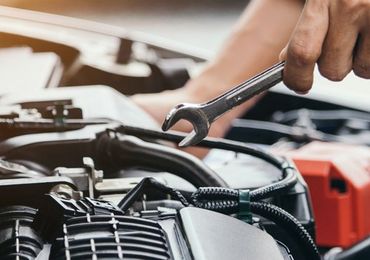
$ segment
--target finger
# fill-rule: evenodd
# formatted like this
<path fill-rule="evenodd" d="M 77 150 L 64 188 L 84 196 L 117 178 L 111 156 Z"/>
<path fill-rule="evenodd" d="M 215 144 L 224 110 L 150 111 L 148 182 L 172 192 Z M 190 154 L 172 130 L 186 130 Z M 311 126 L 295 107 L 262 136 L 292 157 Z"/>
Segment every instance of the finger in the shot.
<path fill-rule="evenodd" d="M 288 45 L 285 69 L 284 72 L 284 83 L 290 88 L 298 92 L 307 92 L 312 87 L 313 79 L 313 72 L 316 62 L 321 54 L 321 50 L 328 28 L 328 7 L 325 1 L 319 1 L 311 0 L 306 3 L 300 19 L 292 36 Z"/>
<path fill-rule="evenodd" d="M 287 55 L 287 51 L 288 47 L 287 45 L 286 47 L 284 47 L 279 56 L 279 61 L 283 61 L 286 60 Z M 303 94 L 307 94 L 308 92 L 309 91 L 295 90 L 296 93 L 303 95 Z"/>
<path fill-rule="evenodd" d="M 356 48 L 355 55 L 353 63 L 353 69 L 354 73 L 358 76 L 366 79 L 370 79 L 370 32 L 367 32 L 360 35 L 358 41 Z"/>
<path fill-rule="evenodd" d="M 338 2 L 334 2 L 330 9 L 329 18 L 330 16 L 329 28 L 322 49 L 321 55 L 318 62 L 320 74 L 332 81 L 342 81 L 345 77 L 352 69 L 353 52 L 355 47 L 359 31 L 358 30 L 358 25 L 352 15 L 350 18 L 346 15 L 348 11 Z"/>

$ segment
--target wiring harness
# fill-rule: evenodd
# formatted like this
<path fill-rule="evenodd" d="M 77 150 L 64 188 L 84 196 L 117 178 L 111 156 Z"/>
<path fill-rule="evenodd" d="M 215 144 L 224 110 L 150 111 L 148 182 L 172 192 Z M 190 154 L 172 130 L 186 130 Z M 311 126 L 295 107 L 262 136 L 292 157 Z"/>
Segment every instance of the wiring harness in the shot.
<path fill-rule="evenodd" d="M 282 195 L 293 188 L 298 179 L 296 170 L 287 160 L 278 158 L 264 151 L 246 145 L 242 143 L 229 140 L 214 138 L 206 138 L 197 145 L 200 147 L 220 149 L 232 151 L 250 155 L 265 161 L 278 169 L 282 172 L 282 178 L 278 181 L 268 185 L 252 190 L 240 190 L 223 187 L 201 187 L 190 196 L 186 197 L 179 192 L 158 182 L 152 178 L 144 178 L 135 188 L 131 190 L 119 204 L 120 208 L 125 211 L 150 188 L 155 188 L 170 196 L 175 199 L 179 200 L 185 207 L 189 206 L 193 206 L 226 214 L 236 214 L 238 218 L 248 223 L 252 223 L 252 213 L 258 215 L 271 221 L 281 227 L 288 233 L 297 240 L 308 259 L 320 259 L 320 255 L 314 241 L 308 232 L 296 218 L 278 206 L 260 200 Z M 177 143 L 183 139 L 184 134 L 176 132 L 164 133 L 159 131 L 129 126 L 122 125 L 112 130 L 118 133 L 132 135 L 142 138 L 163 140 Z"/>
<path fill-rule="evenodd" d="M 252 224 L 252 213 L 256 214 L 269 220 L 281 227 L 293 237 L 295 237 L 306 254 L 308 259 L 320 259 L 320 255 L 314 241 L 308 232 L 296 218 L 281 208 L 269 203 L 256 201 L 262 197 L 265 198 L 287 187 L 283 185 L 279 185 L 273 189 L 272 188 L 266 189 L 263 188 L 252 191 L 246 190 L 241 190 L 219 187 L 202 187 L 192 194 L 189 202 L 180 192 L 169 187 L 159 182 L 153 178 L 144 178 L 137 186 L 130 191 L 118 205 L 123 211 L 127 211 L 132 205 L 136 201 L 147 191 L 154 188 L 180 201 L 185 207 L 189 206 L 193 206 L 226 214 L 236 214 L 242 220 Z"/>

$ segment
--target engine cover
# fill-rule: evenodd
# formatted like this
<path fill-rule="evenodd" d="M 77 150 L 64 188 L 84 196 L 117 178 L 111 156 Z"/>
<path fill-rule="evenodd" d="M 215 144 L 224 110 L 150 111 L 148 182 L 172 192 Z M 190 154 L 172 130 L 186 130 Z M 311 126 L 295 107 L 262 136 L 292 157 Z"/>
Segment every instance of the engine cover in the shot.
<path fill-rule="evenodd" d="M 0 210 L 0 217 L 2 221 L 0 228 L 0 254 L 2 259 L 11 259 L 20 257 L 24 259 L 55 259 L 151 259 L 155 260 L 176 259 L 195 259 L 199 260 L 208 259 L 220 260 L 227 259 L 293 259 L 286 247 L 274 239 L 266 232 L 254 226 L 237 219 L 215 212 L 193 207 L 186 207 L 179 210 L 158 207 L 158 210 L 144 210 L 131 215 L 126 214 L 113 204 L 107 201 L 85 198 L 78 200 L 61 198 L 55 195 L 45 195 L 38 211 L 32 208 L 21 206 L 5 207 Z"/>

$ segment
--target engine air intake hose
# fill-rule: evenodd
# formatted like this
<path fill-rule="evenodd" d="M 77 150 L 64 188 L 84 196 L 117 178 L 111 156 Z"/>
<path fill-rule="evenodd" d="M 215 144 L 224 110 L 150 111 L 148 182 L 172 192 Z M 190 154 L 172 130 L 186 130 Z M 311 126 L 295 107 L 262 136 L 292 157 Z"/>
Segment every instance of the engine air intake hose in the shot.
<path fill-rule="evenodd" d="M 26 206 L 8 206 L 0 209 L 0 255 L 1 259 L 35 259 L 43 247 L 43 241 L 39 235 L 31 226 L 37 210 Z"/>
<path fill-rule="evenodd" d="M 120 170 L 123 166 L 140 166 L 153 169 L 159 171 L 163 171 L 172 173 L 188 181 L 197 187 L 204 186 L 215 186 L 228 187 L 227 183 L 215 172 L 207 166 L 199 159 L 194 156 L 182 151 L 169 147 L 154 143 L 146 142 L 134 136 L 120 135 L 113 137 L 103 134 L 98 138 L 97 149 L 99 161 L 102 165 L 110 165 Z"/>
<path fill-rule="evenodd" d="M 227 150 L 250 155 L 260 159 L 270 164 L 279 169 L 282 173 L 282 179 L 270 185 L 253 190 L 250 194 L 251 198 L 255 200 L 258 200 L 269 197 L 279 195 L 286 191 L 295 185 L 297 181 L 297 174 L 295 168 L 286 160 L 275 156 L 259 149 L 252 147 L 240 142 L 216 138 L 206 138 L 200 142 L 197 146 L 201 147 Z M 182 133 L 172 131 L 165 133 L 159 131 L 124 125 L 121 125 L 111 131 L 136 136 L 142 138 L 152 138 L 164 140 L 172 142 L 179 142 L 186 136 Z M 225 185 L 202 185 L 205 186 L 221 186 L 225 187 Z"/>

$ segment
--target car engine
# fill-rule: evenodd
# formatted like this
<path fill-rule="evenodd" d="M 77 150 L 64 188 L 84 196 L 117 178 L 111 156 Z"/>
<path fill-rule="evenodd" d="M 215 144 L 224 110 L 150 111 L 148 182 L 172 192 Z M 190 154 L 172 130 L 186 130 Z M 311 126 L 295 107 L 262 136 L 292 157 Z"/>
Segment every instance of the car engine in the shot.
<path fill-rule="evenodd" d="M 330 260 L 369 259 L 370 255 L 370 120 L 369 107 L 352 107 L 342 103 L 270 91 L 242 118 L 235 120 L 226 138 L 206 138 L 196 146 L 210 150 L 203 160 L 175 147 L 185 134 L 173 131 L 162 132 L 156 122 L 126 97 L 135 93 L 152 93 L 180 87 L 190 78 L 191 69 L 205 61 L 202 57 L 169 45 L 162 46 L 149 37 L 126 34 L 117 28 L 73 19 L 6 8 L 0 11 L 0 19 L 5 26 L 0 29 L 0 63 L 5 64 L 7 77 L 0 79 L 3 86 L 11 86 L 0 94 L 0 259 L 253 259 L 325 259 Z"/>

